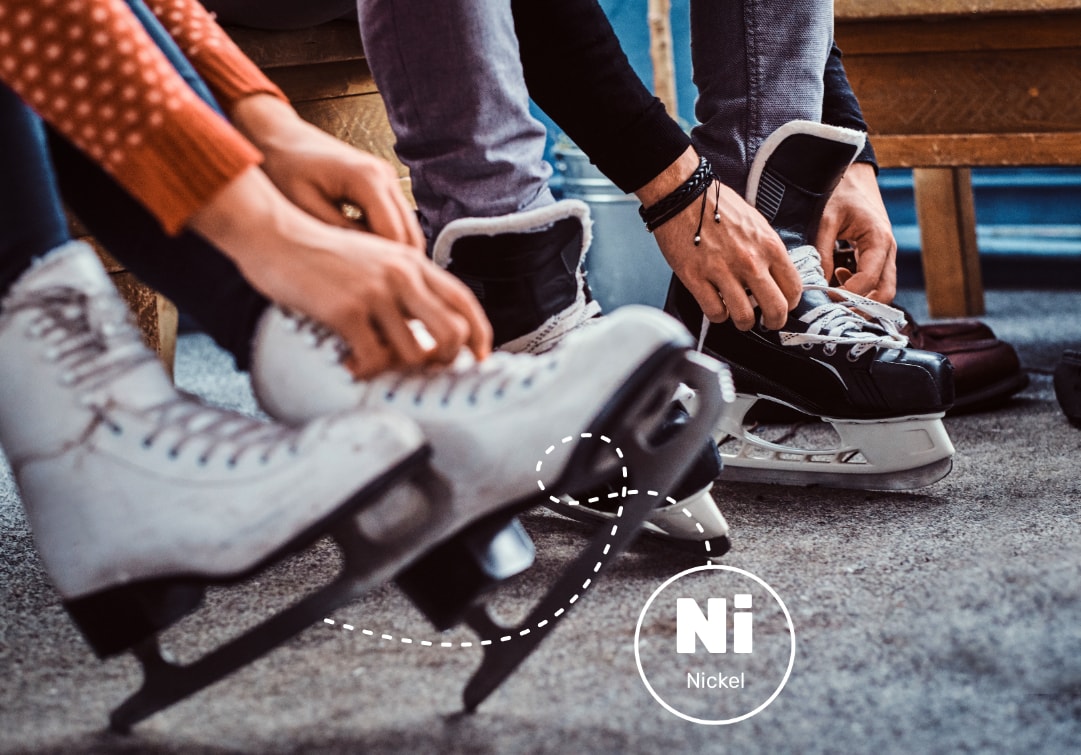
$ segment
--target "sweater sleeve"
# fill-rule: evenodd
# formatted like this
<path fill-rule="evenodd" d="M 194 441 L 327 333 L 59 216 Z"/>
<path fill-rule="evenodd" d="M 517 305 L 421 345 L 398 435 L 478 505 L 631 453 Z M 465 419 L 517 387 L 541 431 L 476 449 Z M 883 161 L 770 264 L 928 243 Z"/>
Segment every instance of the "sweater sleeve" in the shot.
<path fill-rule="evenodd" d="M 512 0 L 515 28 L 518 36 L 524 73 L 530 96 L 620 189 L 629 193 L 641 188 L 671 164 L 690 146 L 690 139 L 667 113 L 662 103 L 648 91 L 632 69 L 607 18 L 596 0 Z"/>
<path fill-rule="evenodd" d="M 178 75 L 123 0 L 5 0 L 0 3 L 0 79 L 73 144 L 100 165 L 157 218 L 168 233 L 178 233 L 194 213 L 246 169 L 262 160 L 259 151 L 197 96 Z"/>
<path fill-rule="evenodd" d="M 238 100 L 254 94 L 267 93 L 287 101 L 285 96 L 234 43 L 205 8 L 193 0 L 150 0 L 148 6 L 209 86 L 227 112 L 231 112 Z"/>
<path fill-rule="evenodd" d="M 830 125 L 845 127 L 864 132 L 868 132 L 868 126 L 864 119 L 860 106 L 848 80 L 843 64 L 841 50 L 833 43 L 826 65 L 824 80 L 824 95 L 822 117 L 823 122 Z M 869 138 L 855 161 L 871 163 L 877 172 L 878 168 L 873 147 Z"/>

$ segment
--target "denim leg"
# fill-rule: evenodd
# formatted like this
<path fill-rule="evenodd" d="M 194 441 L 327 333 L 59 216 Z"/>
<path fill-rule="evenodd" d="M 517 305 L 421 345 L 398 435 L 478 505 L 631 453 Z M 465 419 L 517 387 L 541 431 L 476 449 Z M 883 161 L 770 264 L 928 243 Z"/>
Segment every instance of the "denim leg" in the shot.
<path fill-rule="evenodd" d="M 0 168 L 0 284 L 0 297 L 29 266 L 33 260 L 70 239 L 61 206 L 51 162 L 47 150 L 42 122 L 11 89 L 0 83 Z"/>
<path fill-rule="evenodd" d="M 816 0 L 805 2 L 782 2 L 778 0 L 691 0 L 691 37 L 694 78 L 699 93 L 695 113 L 700 124 L 691 133 L 698 152 L 710 160 L 720 180 L 742 194 L 753 155 L 762 141 L 782 124 L 795 119 L 821 121 L 824 71 L 833 36 L 833 3 Z"/>
<path fill-rule="evenodd" d="M 397 2 L 393 0 L 358 0 L 358 15 L 366 56 L 386 105 L 397 142 L 397 155 L 410 169 L 414 193 L 427 235 L 433 239 L 446 224 L 460 217 L 496 216 L 537 208 L 554 202 L 547 183 L 552 169 L 543 159 L 546 129 L 531 115 L 509 0 L 431 0 L 427 2 Z"/>

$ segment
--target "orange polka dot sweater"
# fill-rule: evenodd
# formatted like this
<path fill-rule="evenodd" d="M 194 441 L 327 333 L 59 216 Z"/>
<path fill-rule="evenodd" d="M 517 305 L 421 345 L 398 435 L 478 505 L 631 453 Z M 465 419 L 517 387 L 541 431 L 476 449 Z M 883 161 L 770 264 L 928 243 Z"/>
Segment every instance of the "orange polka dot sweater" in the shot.
<path fill-rule="evenodd" d="M 41 116 L 111 174 L 172 233 L 178 232 L 196 211 L 247 168 L 261 161 L 261 153 L 191 90 L 160 51 L 123 0 L 0 0 L 0 78 Z M 204 9 L 195 0 L 150 0 L 147 4 L 219 98 L 227 113 L 240 98 L 260 92 L 285 97 L 241 52 Z"/>

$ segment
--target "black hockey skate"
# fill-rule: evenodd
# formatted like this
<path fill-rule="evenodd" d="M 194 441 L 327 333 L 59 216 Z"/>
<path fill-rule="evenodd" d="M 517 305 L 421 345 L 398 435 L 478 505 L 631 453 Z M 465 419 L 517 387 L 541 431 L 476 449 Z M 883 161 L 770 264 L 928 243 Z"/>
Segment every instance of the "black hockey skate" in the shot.
<path fill-rule="evenodd" d="M 951 365 L 942 355 L 905 348 L 908 340 L 898 332 L 904 321 L 900 311 L 827 284 L 813 240 L 825 204 L 864 141 L 863 133 L 797 120 L 782 127 L 765 141 L 755 157 L 748 183 L 747 198 L 777 229 L 803 279 L 805 293 L 781 330 L 770 331 L 758 323 L 750 331 L 739 331 L 730 321 L 710 325 L 686 288 L 674 278 L 666 307 L 700 336 L 700 348 L 730 365 L 738 394 L 736 402 L 726 407 L 715 435 L 721 446 L 727 480 L 877 489 L 909 489 L 933 483 L 951 471 L 953 448 L 940 419 L 953 400 Z M 801 448 L 764 439 L 750 432 L 744 418 L 759 399 L 779 403 L 830 422 L 840 439 L 821 448 Z"/>

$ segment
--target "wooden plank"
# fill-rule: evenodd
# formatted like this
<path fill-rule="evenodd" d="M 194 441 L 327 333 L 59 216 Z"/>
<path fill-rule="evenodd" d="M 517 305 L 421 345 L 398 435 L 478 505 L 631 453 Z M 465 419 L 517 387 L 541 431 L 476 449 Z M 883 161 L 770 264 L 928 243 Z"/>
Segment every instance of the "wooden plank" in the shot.
<path fill-rule="evenodd" d="M 867 19 L 936 17 L 980 14 L 1029 14 L 1081 9 L 1081 0 L 835 0 L 834 5 L 835 18 L 839 21 Z"/>
<path fill-rule="evenodd" d="M 976 222 L 970 170 L 966 168 L 932 168 L 914 170 L 914 183 L 918 221 L 921 235 L 922 258 L 929 312 L 933 318 L 973 316 L 984 314 L 983 292 L 976 236 Z"/>
<path fill-rule="evenodd" d="M 268 31 L 229 26 L 226 30 L 243 52 L 261 68 L 265 69 L 362 59 L 364 55 L 356 21 L 334 21 L 311 28 L 288 31 Z"/>
<path fill-rule="evenodd" d="M 359 95 L 295 103 L 296 110 L 303 118 L 345 142 L 390 161 L 396 168 L 400 176 L 407 176 L 407 169 L 398 161 L 393 148 L 395 141 L 382 98 L 377 95 Z"/>
<path fill-rule="evenodd" d="M 950 18 L 938 20 L 879 20 L 852 22 L 837 22 L 835 35 L 839 46 L 847 58 L 852 55 L 977 50 L 1005 50 L 1075 48 L 1081 43 L 1081 12 L 1033 16 Z"/>
<path fill-rule="evenodd" d="M 846 69 L 866 118 L 876 131 L 887 134 L 982 133 L 1024 133 L 1081 131 L 1081 46 L 1072 49 L 943 53 L 846 57 Z"/>
<path fill-rule="evenodd" d="M 912 136 L 871 134 L 879 163 L 882 167 L 903 168 L 958 166 L 991 167 L 1054 166 L 1081 166 L 1081 130 L 1061 133 L 1023 134 L 937 134 Z"/>
<path fill-rule="evenodd" d="M 353 95 L 370 94 L 377 94 L 377 87 L 365 60 L 349 60 L 316 65 L 292 66 L 266 70 L 268 77 L 278 85 L 293 103 Z"/>

